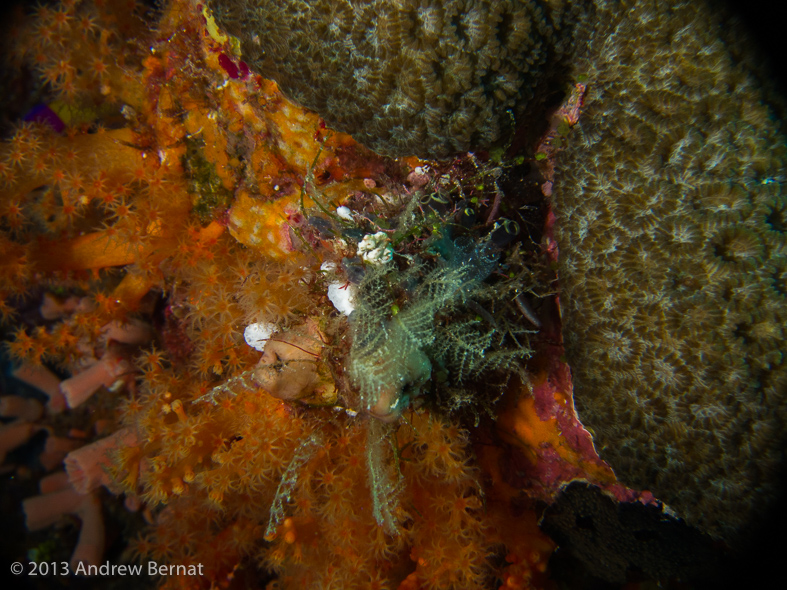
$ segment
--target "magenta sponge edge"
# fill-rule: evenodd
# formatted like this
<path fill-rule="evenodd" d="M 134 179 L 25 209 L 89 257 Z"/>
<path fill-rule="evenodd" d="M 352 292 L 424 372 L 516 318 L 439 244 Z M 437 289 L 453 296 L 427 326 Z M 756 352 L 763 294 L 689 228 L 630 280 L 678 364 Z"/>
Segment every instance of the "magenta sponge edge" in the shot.
<path fill-rule="evenodd" d="M 627 485 L 649 489 L 694 526 L 735 544 L 775 497 L 787 411 L 787 362 L 784 357 L 787 310 L 787 149 L 777 109 L 768 103 L 750 61 L 721 40 L 721 16 L 712 15 L 704 3 L 630 2 L 627 10 L 597 1 L 597 29 L 589 33 L 589 50 L 575 61 L 575 71 L 589 77 L 584 112 L 559 160 L 554 193 L 566 346 L 575 381 L 575 399 L 582 422 L 593 430 L 598 451 Z"/>

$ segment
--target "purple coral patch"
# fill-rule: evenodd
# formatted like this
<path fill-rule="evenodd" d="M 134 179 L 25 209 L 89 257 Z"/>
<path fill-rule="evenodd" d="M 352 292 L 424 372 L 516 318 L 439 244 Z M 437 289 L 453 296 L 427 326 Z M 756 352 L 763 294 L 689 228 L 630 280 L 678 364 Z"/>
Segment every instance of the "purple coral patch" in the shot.
<path fill-rule="evenodd" d="M 239 68 L 225 53 L 221 53 L 218 58 L 219 65 L 224 69 L 228 76 L 233 79 L 238 79 L 240 76 Z"/>
<path fill-rule="evenodd" d="M 33 122 L 42 122 L 49 125 L 58 133 L 62 133 L 65 129 L 66 125 L 58 115 L 47 105 L 42 103 L 32 108 L 24 118 L 24 121 Z"/>

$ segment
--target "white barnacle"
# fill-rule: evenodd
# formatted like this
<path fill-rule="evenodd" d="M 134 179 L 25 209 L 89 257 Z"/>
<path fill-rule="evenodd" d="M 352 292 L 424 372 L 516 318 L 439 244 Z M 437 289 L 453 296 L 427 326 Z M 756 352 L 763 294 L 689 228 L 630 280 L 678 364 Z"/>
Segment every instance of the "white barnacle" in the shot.
<path fill-rule="evenodd" d="M 353 221 L 353 215 L 352 210 L 345 206 L 339 206 L 336 210 L 336 214 L 342 219 L 346 221 Z"/>
<path fill-rule="evenodd" d="M 348 316 L 354 311 L 355 307 L 356 286 L 352 284 L 348 283 L 335 282 L 328 285 L 327 296 L 336 309 L 341 313 Z"/>
<path fill-rule="evenodd" d="M 244 331 L 244 338 L 248 345 L 257 350 L 262 351 L 273 333 L 278 329 L 274 324 L 267 322 L 260 322 L 248 325 Z"/>

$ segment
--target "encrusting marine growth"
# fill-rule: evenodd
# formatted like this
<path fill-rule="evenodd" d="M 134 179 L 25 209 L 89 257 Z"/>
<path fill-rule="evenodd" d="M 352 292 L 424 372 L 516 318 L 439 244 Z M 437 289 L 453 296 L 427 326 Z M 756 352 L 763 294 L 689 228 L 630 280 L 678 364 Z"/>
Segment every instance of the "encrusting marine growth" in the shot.
<path fill-rule="evenodd" d="M 82 523 L 71 565 L 102 563 L 108 530 L 122 526 L 131 540 L 122 557 L 204 567 L 203 577 L 162 576 L 162 588 L 252 587 L 393 589 L 553 588 L 547 564 L 556 544 L 537 527 L 540 515 L 572 480 L 587 482 L 596 496 L 576 497 L 553 526 L 582 526 L 571 510 L 617 503 L 675 524 L 663 501 L 700 529 L 732 543 L 770 499 L 784 417 L 785 226 L 783 134 L 752 73 L 732 32 L 721 43 L 705 8 L 672 2 L 396 1 L 247 2 L 171 0 L 149 14 L 133 1 L 67 0 L 39 7 L 15 29 L 13 60 L 39 74 L 45 98 L 0 144 L 0 318 L 16 378 L 41 392 L 0 398 L 0 454 L 19 477 L 39 479 L 39 492 L 22 503 L 29 531 L 44 530 L 70 514 Z M 16 450 L 45 433 L 47 442 L 32 473 Z M 647 571 L 689 577 L 679 564 L 664 568 L 649 553 Z M 615 582 L 625 578 L 629 560 L 615 553 Z M 40 559 L 72 548 L 41 544 L 34 550 Z M 599 446 L 600 457 L 574 409 L 574 397 Z"/>
<path fill-rule="evenodd" d="M 447 0 L 401 0 L 397 1 L 321 0 L 314 2 L 282 2 L 274 0 L 213 0 L 208 3 L 222 28 L 239 39 L 243 55 L 253 69 L 275 80 L 290 99 L 321 114 L 331 127 L 347 133 L 377 153 L 394 156 L 444 157 L 472 149 L 489 148 L 506 143 L 524 112 L 532 113 L 544 98 L 550 79 L 566 65 L 581 2 L 538 2 L 531 0 Z"/>

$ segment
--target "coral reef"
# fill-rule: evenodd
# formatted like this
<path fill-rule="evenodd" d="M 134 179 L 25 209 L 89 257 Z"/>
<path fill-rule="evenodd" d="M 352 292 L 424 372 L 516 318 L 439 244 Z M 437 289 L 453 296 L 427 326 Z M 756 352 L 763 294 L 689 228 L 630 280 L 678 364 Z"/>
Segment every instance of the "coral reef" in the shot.
<path fill-rule="evenodd" d="M 588 33 L 588 50 L 574 67 L 588 78 L 582 118 L 568 137 L 555 176 L 554 199 L 567 353 L 575 379 L 575 397 L 581 420 L 592 430 L 598 449 L 624 483 L 650 490 L 691 523 L 731 541 L 773 499 L 786 419 L 787 366 L 784 359 L 786 239 L 783 217 L 787 200 L 784 184 L 787 162 L 783 124 L 759 87 L 757 71 L 738 34 L 726 45 L 717 32 L 735 25 L 709 13 L 704 3 L 628 3 L 625 12 L 616 3 L 597 2 L 598 26 Z"/>
<path fill-rule="evenodd" d="M 518 204 L 500 204 L 509 165 L 465 155 L 445 164 L 381 158 L 284 98 L 274 83 L 250 73 L 233 39 L 221 34 L 205 7 L 186 0 L 174 0 L 156 14 L 154 32 L 146 33 L 134 5 L 120 12 L 99 2 L 69 0 L 54 7 L 40 6 L 18 37 L 17 56 L 41 74 L 48 102 L 15 128 L 0 148 L 2 310 L 7 351 L 19 365 L 15 376 L 41 390 L 37 402 L 6 396 L 4 411 L 25 421 L 2 427 L 8 469 L 35 481 L 64 463 L 55 486 L 26 501 L 29 529 L 60 525 L 76 513 L 84 536 L 71 561 L 92 564 L 107 558 L 103 530 L 122 525 L 135 540 L 123 555 L 174 565 L 203 565 L 199 579 L 172 575 L 161 580 L 166 587 L 277 583 L 287 587 L 487 588 L 499 582 L 522 590 L 543 585 L 553 544 L 538 531 L 534 499 L 513 485 L 503 495 L 489 496 L 460 414 L 472 424 L 494 417 L 494 399 L 526 397 L 523 368 L 504 365 L 528 356 L 553 274 L 541 258 L 537 229 L 532 244 L 523 241 Z M 360 361 L 375 323 L 414 345 L 423 370 L 409 385 L 427 385 L 418 403 L 390 405 L 406 391 L 397 376 L 384 371 L 365 402 L 361 376 L 376 370 Z M 582 437 L 564 443 L 575 450 L 552 462 L 553 472 L 573 476 L 595 469 L 592 481 L 613 486 L 608 470 L 574 443 Z M 54 433 L 32 468 L 21 464 L 19 448 L 43 427 Z M 354 292 L 358 321 L 334 309 L 330 289 Z M 494 461 L 505 455 L 508 444 L 496 439 Z M 52 511 L 37 519 L 38 509 L 51 503 Z M 103 525 L 97 505 L 112 515 Z M 501 480 L 498 465 L 483 466 Z M 548 443 L 564 446 L 558 433 Z"/>
<path fill-rule="evenodd" d="M 480 492 L 473 470 L 466 457 L 466 434 L 425 414 L 411 414 L 412 424 L 392 431 L 383 453 L 397 456 L 402 471 L 396 478 L 396 495 L 385 500 L 396 504 L 392 535 L 376 523 L 365 453 L 378 442 L 368 439 L 370 424 L 327 410 L 299 411 L 270 396 L 238 388 L 232 397 L 219 398 L 217 405 L 188 402 L 198 396 L 189 385 L 171 391 L 173 399 L 183 403 L 178 415 L 163 423 L 159 417 L 161 401 L 145 404 L 133 421 L 142 426 L 146 445 L 121 451 L 115 478 L 133 490 L 142 483 L 143 498 L 151 504 L 165 503 L 154 528 L 134 544 L 139 554 L 156 559 L 166 554 L 171 563 L 204 563 L 209 578 L 222 581 L 246 555 L 277 574 L 284 587 L 381 587 L 412 572 L 411 558 L 416 560 L 415 574 L 421 587 L 484 588 L 491 573 L 488 557 L 491 541 L 482 519 Z M 286 503 L 276 508 L 279 487 L 290 478 Z"/>
<path fill-rule="evenodd" d="M 163 587 L 373 588 L 382 589 L 553 588 L 548 562 L 556 546 L 538 527 L 547 504 L 554 537 L 591 565 L 600 545 L 608 579 L 619 583 L 639 570 L 655 578 L 695 573 L 693 561 L 711 562 L 707 540 L 678 528 L 664 500 L 690 523 L 732 541 L 769 497 L 783 422 L 784 142 L 740 46 L 721 42 L 705 9 L 682 4 L 529 2 L 251 3 L 251 17 L 238 18 L 235 3 L 212 3 L 171 0 L 149 13 L 134 3 L 67 0 L 39 6 L 13 38 L 14 58 L 40 76 L 42 103 L 0 143 L 0 326 L 16 379 L 38 389 L 6 392 L 0 401 L 3 487 L 25 483 L 23 504 L 31 535 L 71 521 L 71 536 L 57 547 L 73 564 L 138 559 L 200 572 L 157 579 Z M 523 114 L 535 117 L 506 154 L 502 149 L 429 161 L 381 156 L 327 125 L 319 115 L 384 153 L 438 155 L 503 144 Z M 563 85 L 547 120 L 535 118 L 553 81 Z M 276 77 L 290 96 L 326 112 L 316 114 L 292 102 L 261 72 Z M 594 487 L 579 499 L 567 484 L 580 479 Z M 679 564 L 670 538 L 686 539 Z M 40 544 L 30 559 L 47 560 L 52 552 Z M 670 60 L 651 60 L 667 44 Z"/>
<path fill-rule="evenodd" d="M 571 48 L 571 32 L 582 3 L 553 2 L 543 3 L 530 0 L 357 1 L 353 0 L 301 2 L 215 0 L 208 3 L 222 28 L 239 39 L 244 58 L 255 71 L 275 80 L 290 99 L 319 113 L 331 127 L 348 133 L 375 152 L 395 156 L 443 157 L 472 149 L 482 149 L 506 142 L 521 115 L 533 110 L 551 78 L 558 73 Z"/>

